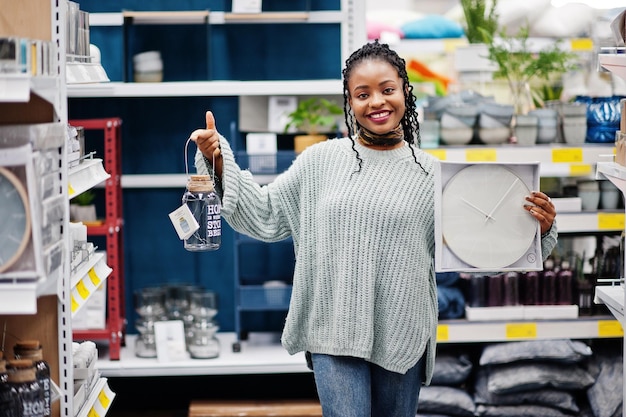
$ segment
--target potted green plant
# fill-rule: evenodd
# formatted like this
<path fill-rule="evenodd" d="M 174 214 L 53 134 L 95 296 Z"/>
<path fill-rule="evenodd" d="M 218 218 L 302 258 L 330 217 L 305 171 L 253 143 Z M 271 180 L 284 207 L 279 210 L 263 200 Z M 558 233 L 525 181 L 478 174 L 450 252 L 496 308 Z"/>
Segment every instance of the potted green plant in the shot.
<path fill-rule="evenodd" d="M 298 153 L 310 145 L 327 139 L 327 136 L 322 133 L 337 129 L 337 116 L 342 115 L 343 111 L 341 107 L 335 103 L 327 99 L 319 97 L 311 97 L 300 101 L 294 111 L 287 115 L 288 121 L 283 131 L 287 132 L 292 129 L 306 134 L 299 134 L 294 137 L 294 150 Z"/>
<path fill-rule="evenodd" d="M 94 202 L 96 195 L 92 190 L 88 190 L 72 198 L 70 202 L 70 215 L 71 221 L 78 222 L 93 222 L 97 220 L 96 209 Z"/>
<path fill-rule="evenodd" d="M 497 0 L 491 0 L 489 8 L 487 5 L 488 0 L 461 0 L 461 4 L 465 20 L 465 32 L 467 39 L 470 44 L 484 43 L 484 38 L 482 30 L 494 36 L 498 29 L 498 16 L 496 12 Z"/>
<path fill-rule="evenodd" d="M 470 45 L 462 45 L 457 47 L 455 51 L 455 66 L 462 79 L 462 73 L 491 73 L 496 70 L 495 64 L 487 58 L 488 53 L 487 46 L 484 41 L 483 31 L 494 35 L 498 29 L 498 15 L 496 11 L 497 0 L 461 0 L 461 4 L 465 21 L 464 27 L 467 40 Z"/>
<path fill-rule="evenodd" d="M 533 50 L 529 42 L 529 26 L 522 26 L 516 35 L 508 36 L 505 30 L 500 30 L 497 37 L 485 30 L 480 30 L 488 47 L 488 58 L 497 65 L 497 69 L 493 74 L 494 79 L 505 79 L 509 86 L 516 114 L 525 114 L 533 108 L 531 87 L 533 81 L 540 80 L 544 83 L 566 72 L 574 67 L 575 54 L 563 48 L 559 39 L 548 46 L 538 51 Z"/>

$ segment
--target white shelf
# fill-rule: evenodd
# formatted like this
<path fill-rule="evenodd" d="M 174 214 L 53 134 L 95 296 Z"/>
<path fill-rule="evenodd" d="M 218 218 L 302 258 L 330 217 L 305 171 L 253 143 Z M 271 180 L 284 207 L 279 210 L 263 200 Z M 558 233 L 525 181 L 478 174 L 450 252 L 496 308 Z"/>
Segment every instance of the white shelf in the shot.
<path fill-rule="evenodd" d="M 115 393 L 113 393 L 109 387 L 107 378 L 100 378 L 96 383 L 89 395 L 85 403 L 76 417 L 82 417 L 105 416 L 110 407 L 112 402 L 115 397 Z"/>
<path fill-rule="evenodd" d="M 619 323 L 611 317 L 585 317 L 576 319 L 505 321 L 473 321 L 460 320 L 440 321 L 438 328 L 438 334 L 437 339 L 438 343 L 462 343 L 473 342 L 477 343 L 513 341 L 520 340 L 536 340 L 569 338 L 574 339 L 603 338 L 618 338 L 623 337 L 623 331 Z"/>
<path fill-rule="evenodd" d="M 618 321 L 624 326 L 624 287 L 620 285 L 615 285 L 611 286 L 595 286 L 595 292 L 594 303 L 602 303 L 606 305 Z"/>
<path fill-rule="evenodd" d="M 602 53 L 598 55 L 599 59 L 600 65 L 614 74 L 626 80 L 626 54 L 622 52 L 623 53 Z"/>
<path fill-rule="evenodd" d="M 102 65 L 98 63 L 90 63 L 68 62 L 66 64 L 66 83 L 69 85 L 77 84 L 109 82 L 110 81 Z"/>
<path fill-rule="evenodd" d="M 600 162 L 612 161 L 615 153 L 614 144 L 592 144 L 588 143 L 580 146 L 572 146 L 564 144 L 554 144 L 527 146 L 511 145 L 489 146 L 466 146 L 462 147 L 450 146 L 424 150 L 442 160 L 448 161 L 469 162 L 476 161 L 511 162 L 515 163 L 526 162 L 541 162 L 540 172 L 541 176 L 574 176 L 585 175 L 593 177 L 594 173 L 594 165 Z"/>
<path fill-rule="evenodd" d="M 106 253 L 102 252 L 96 252 L 91 255 L 84 263 L 80 265 L 71 279 L 71 295 L 70 293 L 72 315 L 75 315 L 87 302 L 91 296 L 99 287 L 103 285 L 113 270 L 106 264 Z"/>
<path fill-rule="evenodd" d="M 251 343 L 242 340 L 241 352 L 236 353 L 231 350 L 232 343 L 237 341 L 235 333 L 216 333 L 220 344 L 220 356 L 213 359 L 191 359 L 164 363 L 155 358 L 140 358 L 135 355 L 134 348 L 138 335 L 126 335 L 127 342 L 121 353 L 120 360 L 112 361 L 104 356 L 99 357 L 96 365 L 104 377 L 113 377 L 216 375 L 273 374 L 298 373 L 310 372 L 306 365 L 304 354 L 289 355 L 278 341 L 271 343 Z M 494 342 L 518 340 L 571 338 L 576 339 L 601 338 L 616 338 L 624 336 L 621 327 L 616 320 L 607 316 L 574 319 L 522 321 L 494 321 L 472 322 L 464 320 L 441 320 L 438 326 L 438 343 Z"/>
<path fill-rule="evenodd" d="M 70 199 L 94 187 L 110 178 L 110 175 L 104 170 L 103 161 L 100 159 L 95 158 L 93 159 L 86 159 L 76 166 L 69 169 L 69 177 L 68 196 Z"/>
<path fill-rule="evenodd" d="M 103 98 L 126 97 L 181 97 L 204 96 L 220 96 L 224 97 L 235 96 L 308 95 L 342 95 L 342 84 L 341 80 L 299 80 L 295 81 L 192 81 L 149 83 L 132 83 L 114 82 L 99 84 L 76 84 L 67 86 L 68 98 Z"/>
<path fill-rule="evenodd" d="M 211 11 L 175 12 L 132 12 L 110 13 L 89 13 L 89 26 L 123 26 L 125 17 L 132 17 L 135 24 L 202 24 L 207 23 L 215 25 L 222 24 L 245 23 L 265 24 L 278 23 L 342 23 L 346 18 L 344 12 L 338 11 L 285 12 L 266 12 L 255 14 L 243 14 L 220 11 Z"/>
<path fill-rule="evenodd" d="M 137 339 L 137 335 L 126 335 L 126 346 L 122 348 L 120 360 L 112 361 L 105 358 L 100 358 L 96 365 L 104 377 L 163 376 L 198 375 L 230 375 L 253 374 L 296 373 L 310 372 L 306 365 L 304 354 L 289 355 L 279 343 L 253 344 L 243 341 L 241 350 L 238 354 L 232 351 L 232 344 L 237 341 L 235 333 L 218 333 L 217 336 L 220 343 L 220 356 L 212 359 L 190 359 L 181 361 L 165 362 L 160 362 L 155 358 L 140 358 L 136 356 L 134 348 Z"/>

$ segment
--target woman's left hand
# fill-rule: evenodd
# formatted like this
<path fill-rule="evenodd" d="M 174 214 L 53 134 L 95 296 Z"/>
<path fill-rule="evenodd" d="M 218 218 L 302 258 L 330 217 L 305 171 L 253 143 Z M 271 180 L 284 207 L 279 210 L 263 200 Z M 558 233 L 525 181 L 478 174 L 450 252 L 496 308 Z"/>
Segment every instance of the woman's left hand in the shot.
<path fill-rule="evenodd" d="M 523 207 L 540 223 L 541 229 L 541 234 L 543 234 L 550 230 L 557 213 L 555 208 L 549 196 L 540 191 L 533 191 L 530 196 L 525 197 L 527 201 L 533 204 L 527 204 Z"/>

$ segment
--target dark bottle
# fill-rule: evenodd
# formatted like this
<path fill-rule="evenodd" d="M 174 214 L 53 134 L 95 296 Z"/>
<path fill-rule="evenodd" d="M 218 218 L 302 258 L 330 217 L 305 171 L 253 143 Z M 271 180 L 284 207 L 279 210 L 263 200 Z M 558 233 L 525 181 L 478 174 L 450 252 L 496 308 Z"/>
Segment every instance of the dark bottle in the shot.
<path fill-rule="evenodd" d="M 557 305 L 556 293 L 557 289 L 556 285 L 557 283 L 557 276 L 554 270 L 554 261 L 551 259 L 547 259 L 544 263 L 544 270 L 541 277 L 541 304 L 546 305 Z"/>
<path fill-rule="evenodd" d="M 503 306 L 515 306 L 520 304 L 519 289 L 519 273 L 512 271 L 505 274 L 503 280 Z"/>
<path fill-rule="evenodd" d="M 488 292 L 487 302 L 487 306 L 491 307 L 503 305 L 503 288 L 504 274 L 496 274 L 488 277 L 488 287 L 487 294 Z"/>
<path fill-rule="evenodd" d="M 568 261 L 562 261 L 560 270 L 557 274 L 557 280 L 558 296 L 557 298 L 558 304 L 565 305 L 569 305 L 573 304 L 573 272 Z"/>
<path fill-rule="evenodd" d="M 535 271 L 528 271 L 522 275 L 522 288 L 521 292 L 522 296 L 522 301 L 521 299 L 523 305 L 535 305 L 539 304 L 540 292 L 540 276 L 539 272 Z"/>
<path fill-rule="evenodd" d="M 36 372 L 35 367 L 32 361 L 27 359 L 15 359 L 7 362 L 8 383 L 17 395 L 19 404 L 20 414 L 21 417 L 45 417 L 44 412 L 44 396 L 43 391 L 36 378 Z"/>
<path fill-rule="evenodd" d="M 21 417 L 21 411 L 18 399 L 17 392 L 12 389 L 8 382 L 8 375 L 6 369 L 6 362 L 4 359 L 3 352 L 0 350 L 0 417 Z"/>
<path fill-rule="evenodd" d="M 51 414 L 51 374 L 49 364 L 44 360 L 42 347 L 39 340 L 24 340 L 17 343 L 14 347 L 14 355 L 16 359 L 23 359 L 30 360 L 33 362 L 36 372 L 36 378 L 43 391 L 44 399 L 44 416 L 49 417 Z"/>

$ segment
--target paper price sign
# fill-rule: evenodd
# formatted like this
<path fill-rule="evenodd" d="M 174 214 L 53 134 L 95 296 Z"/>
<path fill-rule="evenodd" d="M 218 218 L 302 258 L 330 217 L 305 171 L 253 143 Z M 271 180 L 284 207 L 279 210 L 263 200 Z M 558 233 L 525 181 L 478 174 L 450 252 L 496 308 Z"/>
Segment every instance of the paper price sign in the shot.
<path fill-rule="evenodd" d="M 424 151 L 430 154 L 436 158 L 440 160 L 445 161 L 447 158 L 446 150 L 442 149 L 428 149 Z"/>
<path fill-rule="evenodd" d="M 466 162 L 497 162 L 497 153 L 495 149 L 491 149 L 468 149 L 466 152 Z"/>
<path fill-rule="evenodd" d="M 599 320 L 598 323 L 598 337 L 623 337 L 624 333 L 623 329 L 620 323 L 616 320 Z"/>
<path fill-rule="evenodd" d="M 507 324 L 505 330 L 507 339 L 522 339 L 537 338 L 537 327 L 536 323 L 514 323 L 512 324 Z"/>
<path fill-rule="evenodd" d="M 582 148 L 563 148 L 561 149 L 554 149 L 552 152 L 552 162 L 557 163 L 583 163 L 583 152 Z"/>
<path fill-rule="evenodd" d="M 623 230 L 625 226 L 625 213 L 598 213 L 598 230 Z"/>
<path fill-rule="evenodd" d="M 436 340 L 440 342 L 444 342 L 449 340 L 449 326 L 447 325 L 438 325 L 437 328 L 437 333 Z"/>

